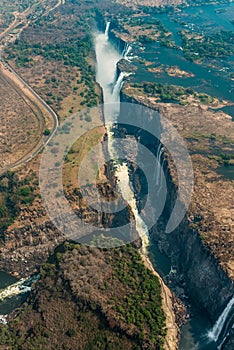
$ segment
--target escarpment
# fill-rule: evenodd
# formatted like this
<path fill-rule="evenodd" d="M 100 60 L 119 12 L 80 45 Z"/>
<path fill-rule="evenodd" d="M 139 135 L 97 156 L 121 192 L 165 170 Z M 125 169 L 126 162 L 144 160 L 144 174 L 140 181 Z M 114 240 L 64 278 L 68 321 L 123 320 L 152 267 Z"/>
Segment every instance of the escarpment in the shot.
<path fill-rule="evenodd" d="M 151 237 L 157 244 L 160 250 L 164 252 L 170 258 L 171 264 L 176 271 L 175 282 L 171 281 L 172 285 L 180 294 L 183 289 L 201 309 L 205 309 L 211 320 L 215 322 L 226 306 L 234 292 L 233 279 L 233 224 L 232 220 L 233 214 L 232 204 L 233 190 L 232 181 L 220 177 L 215 170 L 216 164 L 210 156 L 215 148 L 231 147 L 231 143 L 224 146 L 221 140 L 224 136 L 231 140 L 233 136 L 233 125 L 230 119 L 221 113 L 217 116 L 206 110 L 201 106 L 189 106 L 185 108 L 178 105 L 157 103 L 152 99 L 126 84 L 121 95 L 121 102 L 133 103 L 146 106 L 158 111 L 158 119 L 155 123 L 161 124 L 162 129 L 161 140 L 163 145 L 163 129 L 163 118 L 167 118 L 183 137 L 186 143 L 193 162 L 194 174 L 194 190 L 189 209 L 179 226 L 172 233 L 166 233 L 166 227 L 174 207 L 178 194 L 178 180 L 175 165 L 168 149 L 164 150 L 161 163 L 167 184 L 167 193 L 164 210 L 158 221 L 151 230 Z M 142 143 L 146 144 L 156 157 L 154 138 L 148 137 L 146 141 L 144 132 L 138 133 L 134 136 Z M 144 209 L 144 192 L 139 184 L 135 188 L 140 208 Z M 216 134 L 217 142 L 213 144 L 202 137 L 202 133 Z M 191 135 L 196 133 L 196 125 L 200 125 L 200 136 L 198 141 L 191 140 Z M 152 123 L 152 115 L 145 113 L 145 124 Z M 207 155 L 204 149 L 207 141 L 209 145 Z M 133 176 L 139 177 L 133 167 Z M 203 148 L 203 154 L 199 150 L 199 146 Z"/>

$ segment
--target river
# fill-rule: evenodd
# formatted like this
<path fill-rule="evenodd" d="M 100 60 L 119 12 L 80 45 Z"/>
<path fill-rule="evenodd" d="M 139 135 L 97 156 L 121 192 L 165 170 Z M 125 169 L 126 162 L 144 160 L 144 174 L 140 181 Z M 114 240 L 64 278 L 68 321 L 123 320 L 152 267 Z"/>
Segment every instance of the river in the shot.
<path fill-rule="evenodd" d="M 20 280 L 15 277 L 4 272 L 0 270 L 0 323 L 1 321 L 1 316 L 6 315 L 10 313 L 15 309 L 21 305 L 26 299 L 28 295 L 31 290 L 31 285 L 38 280 L 38 276 L 33 276 L 28 278 L 20 279 Z"/>
<path fill-rule="evenodd" d="M 120 102 L 120 92 L 124 78 L 124 74 L 117 78 L 117 64 L 119 60 L 123 58 L 123 55 L 117 51 L 117 50 L 108 38 L 109 24 L 107 24 L 107 28 L 105 33 L 95 33 L 96 66 L 96 79 L 103 90 L 104 102 L 104 106 L 114 102 Z M 191 304 L 191 317 L 188 323 L 182 328 L 182 332 L 180 346 L 180 350 L 217 350 L 217 344 L 209 339 L 208 334 L 212 329 L 212 325 L 207 315 L 204 310 L 199 310 L 196 305 Z M 138 212 L 134 195 L 129 184 L 129 178 L 127 164 L 117 167 L 116 175 L 119 181 L 119 189 L 123 196 L 132 208 L 135 218 L 138 232 L 141 237 L 147 237 L 144 244 L 147 244 L 148 234 L 147 228 L 140 216 Z M 171 269 L 169 260 L 163 255 L 152 242 L 150 245 L 150 256 L 154 267 L 164 279 Z M 110 155 L 114 157 L 115 153 L 114 147 L 113 136 L 111 129 L 111 124 L 117 121 L 118 117 L 118 108 L 113 111 L 104 107 L 104 116 L 108 134 L 108 147 Z"/>
<path fill-rule="evenodd" d="M 0 300 L 0 315 L 4 315 L 9 313 L 14 310 L 14 308 L 18 307 L 20 304 L 22 300 L 21 296 L 17 295 L 19 296 L 15 296 L 12 298 L 5 298 L 2 300 Z M 4 272 L 0 271 L 0 291 L 6 290 L 9 286 L 13 285 L 18 282 L 18 279 Z"/>
<path fill-rule="evenodd" d="M 146 43 L 143 51 L 139 49 L 137 43 L 133 49 L 133 55 L 137 55 L 141 61 L 135 63 L 138 69 L 134 77 L 135 82 L 147 81 L 171 84 L 194 88 L 196 91 L 218 97 L 221 99 L 227 100 L 234 104 L 234 81 L 230 78 L 234 73 L 234 56 L 212 60 L 212 66 L 209 61 L 199 64 L 186 60 L 182 50 L 177 50 L 172 48 L 162 47 L 158 41 L 151 43 Z M 234 27 L 231 21 L 234 17 L 234 3 L 218 5 L 213 4 L 205 6 L 192 6 L 174 14 L 156 14 L 141 19 L 146 23 L 148 22 L 153 23 L 155 19 L 163 23 L 166 29 L 172 33 L 172 38 L 177 46 L 181 46 L 181 38 L 178 32 L 187 29 L 198 34 L 211 34 L 215 31 L 220 30 L 233 31 Z M 192 73 L 194 77 L 181 77 L 170 76 L 163 70 L 157 73 L 151 72 L 145 67 L 144 61 L 152 63 L 150 68 L 155 68 L 163 65 L 164 67 L 177 66 L 182 70 Z M 223 109 L 234 118 L 234 109 L 230 107 Z M 217 12 L 222 9 L 220 13 Z"/>

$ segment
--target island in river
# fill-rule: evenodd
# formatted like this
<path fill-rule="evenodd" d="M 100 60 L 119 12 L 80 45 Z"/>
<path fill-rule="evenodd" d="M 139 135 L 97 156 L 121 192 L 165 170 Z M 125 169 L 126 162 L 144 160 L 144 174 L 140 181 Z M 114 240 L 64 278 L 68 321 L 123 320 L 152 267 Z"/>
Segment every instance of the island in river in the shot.
<path fill-rule="evenodd" d="M 107 252 L 63 242 L 64 238 L 54 227 L 47 215 L 40 198 L 37 180 L 40 155 L 25 166 L 1 177 L 1 199 L 7 209 L 2 212 L 1 223 L 5 224 L 1 232 L 2 240 L 0 265 L 5 271 L 17 273 L 20 277 L 40 271 L 41 278 L 26 303 L 9 317 L 10 334 L 7 326 L 1 328 L 1 338 L 8 348 L 53 348 L 54 344 L 62 348 L 74 348 L 79 341 L 82 349 L 92 347 L 94 343 L 115 349 L 120 346 L 135 349 L 145 347 L 152 348 L 156 343 L 159 348 L 168 345 L 163 340 L 171 331 L 165 329 L 166 323 L 161 294 L 162 290 L 158 278 L 143 266 L 138 250 L 142 245 L 138 242 L 137 247 L 130 246 Z M 138 103 L 156 109 L 171 122 L 185 139 L 193 161 L 195 174 L 195 191 L 188 215 L 177 233 L 168 238 L 165 234 L 163 219 L 152 236 L 160 253 L 170 258 L 169 264 L 178 270 L 165 279 L 171 288 L 188 304 L 186 297 L 198 299 L 211 328 L 233 294 L 233 213 L 232 209 L 233 191 L 232 167 L 233 161 L 233 124 L 230 117 L 221 111 L 216 113 L 211 109 L 219 109 L 232 103 L 231 81 L 228 68 L 224 73 L 217 73 L 217 62 L 207 62 L 191 63 L 183 57 L 183 51 L 178 49 L 176 33 L 166 25 L 171 23 L 170 17 L 163 26 L 159 18 L 141 15 L 153 21 L 155 28 L 144 28 L 143 21 L 137 22 L 138 13 L 132 23 L 127 23 L 128 34 L 121 32 L 121 21 L 116 28 L 116 14 L 134 14 L 134 10 L 114 5 L 103 9 L 106 16 L 100 18 L 105 22 L 111 18 L 113 23 L 111 30 L 116 39 L 120 38 L 132 42 L 133 50 L 128 58 L 133 64 L 129 66 L 135 73 L 125 85 L 122 94 L 122 101 Z M 79 5 L 68 2 L 49 15 L 49 20 L 43 17 L 24 31 L 19 41 L 6 49 L 6 58 L 17 71 L 58 113 L 61 120 L 87 106 L 97 105 L 102 95 L 95 83 L 95 63 L 91 37 L 86 35 L 92 19 L 87 14 L 93 12 L 93 4 L 83 5 L 84 14 L 79 19 L 79 37 L 77 42 L 77 18 L 72 14 L 81 12 Z M 105 136 L 105 128 L 96 130 L 87 140 L 74 146 L 68 156 L 67 169 L 65 166 L 67 196 L 73 205 L 81 195 L 75 185 L 75 170 L 81 158 L 95 142 L 101 142 Z M 176 176 L 169 155 L 164 152 L 166 171 L 172 195 L 176 187 Z M 105 178 L 100 189 L 110 198 L 113 194 L 113 180 Z M 80 201 L 76 209 L 88 220 L 92 220 L 92 212 Z M 170 311 L 175 318 L 181 305 L 172 293 L 171 298 L 178 309 Z M 141 30 L 139 37 L 133 37 L 130 30 L 134 25 Z M 85 114 L 80 125 L 95 121 Z M 95 269 L 97 265 L 103 266 L 103 277 Z M 135 300 L 142 300 L 146 305 L 145 309 Z M 230 67 L 232 62 L 228 58 L 224 66 Z M 161 46 L 169 37 L 169 46 Z M 174 338 L 173 348 L 177 347 L 178 339 Z M 149 300 L 149 290 L 153 299 L 153 306 Z M 163 62 L 166 67 L 157 71 Z M 210 73 L 203 64 L 209 65 Z M 161 62 L 155 64 L 156 56 Z M 145 294 L 141 294 L 142 283 Z M 105 6 L 100 3 L 99 11 Z M 49 25 L 53 19 L 53 28 Z M 8 206 L 14 200 L 14 206 Z M 177 321 L 177 325 L 181 325 L 181 320 Z M 204 336 L 200 328 L 200 337 Z"/>

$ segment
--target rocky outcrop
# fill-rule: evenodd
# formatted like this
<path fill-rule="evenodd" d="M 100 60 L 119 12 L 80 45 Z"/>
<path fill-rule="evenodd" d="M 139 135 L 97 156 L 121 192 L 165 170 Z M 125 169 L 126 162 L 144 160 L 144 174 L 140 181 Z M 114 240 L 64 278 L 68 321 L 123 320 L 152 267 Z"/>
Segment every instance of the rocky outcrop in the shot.
<path fill-rule="evenodd" d="M 22 208 L 19 216 L 3 235 L 4 243 L 0 248 L 0 269 L 10 273 L 23 277 L 29 276 L 36 272 L 39 267 L 46 261 L 55 248 L 57 246 L 69 238 L 56 228 L 49 217 L 43 204 L 40 200 L 36 200 L 31 207 Z M 98 229 L 98 227 L 120 227 L 129 220 L 130 211 L 127 205 L 125 211 L 109 214 L 104 212 L 100 213 L 90 207 L 82 196 L 81 191 L 77 189 L 72 194 L 67 192 L 67 198 L 73 207 L 77 215 L 86 222 L 91 224 Z M 102 197 L 110 201 L 116 196 L 114 185 L 109 183 L 107 180 L 98 184 L 98 190 Z M 91 193 L 96 190 L 93 186 L 83 189 L 83 196 L 88 195 L 92 195 Z M 90 240 L 89 232 L 87 232 L 87 239 Z M 119 238 L 121 240 L 121 232 Z"/>
<path fill-rule="evenodd" d="M 0 269 L 10 273 L 12 273 L 21 277 L 26 277 L 35 273 L 40 265 L 48 259 L 48 257 L 53 251 L 56 246 L 64 240 L 64 238 L 61 233 L 54 226 L 40 202 L 35 202 L 33 206 L 22 209 L 19 216 L 12 226 L 11 225 L 4 234 L 4 244 L 0 248 Z"/>
<path fill-rule="evenodd" d="M 176 200 L 178 189 L 172 163 L 169 155 L 164 154 L 164 173 L 166 177 L 167 187 L 167 197 L 165 207 L 163 213 L 158 222 L 153 228 L 151 237 L 157 242 L 160 249 L 170 258 L 172 266 L 177 270 L 177 279 L 176 283 L 180 290 L 184 290 L 199 307 L 204 309 L 214 323 L 227 304 L 228 301 L 234 292 L 233 282 L 212 253 L 210 247 L 203 242 L 200 232 L 203 224 L 203 217 L 198 215 L 191 208 L 181 223 L 171 234 L 165 234 L 165 229 Z M 121 96 L 121 101 L 136 104 L 144 104 L 144 102 L 130 95 L 123 90 Z M 141 143 L 145 144 L 144 133 L 138 133 L 136 136 Z M 155 141 L 150 146 L 150 139 L 147 137 L 147 144 L 155 155 Z M 151 123 L 151 116 L 149 115 L 145 123 Z M 145 106 L 156 108 L 154 103 L 151 107 L 148 101 Z M 200 230 L 198 231 L 197 226 L 193 224 L 199 222 Z M 159 112 L 163 113 L 163 109 L 158 107 Z"/>

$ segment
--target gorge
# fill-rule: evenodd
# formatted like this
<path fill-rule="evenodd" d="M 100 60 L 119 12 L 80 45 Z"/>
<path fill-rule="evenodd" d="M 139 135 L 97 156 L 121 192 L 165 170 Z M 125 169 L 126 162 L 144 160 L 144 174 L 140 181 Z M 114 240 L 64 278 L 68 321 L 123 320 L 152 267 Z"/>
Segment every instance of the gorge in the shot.
<path fill-rule="evenodd" d="M 165 219 L 161 220 L 158 225 L 151 230 L 150 237 L 154 240 L 164 242 L 165 248 L 163 248 L 164 253 L 170 258 L 172 266 L 176 266 L 178 275 L 183 274 L 185 281 L 185 289 L 192 304 L 191 317 L 189 324 L 183 328 L 180 347 L 183 350 L 190 348 L 195 349 L 221 349 L 231 331 L 232 326 L 233 308 L 232 300 L 233 296 L 233 283 L 229 280 L 224 271 L 222 271 L 208 251 L 203 245 L 198 236 L 193 234 L 189 229 L 188 217 L 185 217 L 180 227 L 170 236 L 164 234 L 165 227 L 163 222 L 169 215 L 172 211 L 176 196 L 176 187 L 171 176 L 168 161 L 161 146 L 155 150 L 155 144 L 148 142 L 149 145 L 162 165 L 166 174 L 168 190 L 168 195 L 165 209 L 163 214 Z M 96 40 L 102 38 L 109 49 L 101 53 L 109 57 L 109 51 L 115 52 L 114 59 L 109 61 L 110 67 L 112 71 L 108 83 L 101 81 L 100 67 L 97 63 L 97 80 L 104 89 L 104 102 L 113 102 L 118 101 L 130 103 L 142 103 L 127 95 L 122 87 L 124 82 L 124 78 L 130 74 L 120 71 L 118 76 L 117 64 L 124 56 L 128 50 L 128 44 L 119 43 L 112 32 L 108 42 L 108 33 L 111 28 L 111 24 L 109 22 L 106 27 L 105 38 L 103 33 L 96 37 Z M 122 193 L 126 193 L 126 187 L 121 189 L 121 185 L 125 177 L 125 185 L 129 170 L 125 165 L 124 169 L 119 166 L 120 174 L 117 170 L 117 177 L 120 183 L 119 187 Z M 131 206 L 135 216 L 140 216 L 138 210 L 141 201 L 139 192 L 137 195 L 137 202 L 126 197 L 128 203 L 131 202 Z M 210 284 L 204 289 L 202 281 L 205 277 L 202 272 L 207 276 L 208 272 Z M 97 62 L 105 62 L 104 57 L 100 58 L 100 51 L 97 53 L 97 45 L 98 41 L 96 41 L 96 48 Z M 124 53 L 120 53 L 115 49 L 114 43 L 116 47 L 124 47 Z M 155 179 L 157 183 L 160 177 L 159 172 L 155 171 Z M 112 122 L 118 121 L 118 111 L 115 111 L 115 118 Z M 148 233 L 147 227 L 143 226 L 141 221 L 141 228 L 143 227 L 145 232 Z M 121 181 L 121 171 L 126 172 Z M 115 91 L 114 98 L 111 92 Z M 139 141 L 143 141 L 141 135 Z M 129 180 L 126 185 L 129 187 Z M 105 64 L 105 74 L 107 67 Z M 212 329 L 212 323 L 215 324 Z M 138 203 L 137 206 L 133 202 Z M 157 262 L 155 267 L 157 270 Z M 216 300 L 215 304 L 212 303 Z"/>
<path fill-rule="evenodd" d="M 65 160 L 64 185 L 66 196 L 75 211 L 85 222 L 99 224 L 106 228 L 119 227 L 121 243 L 125 240 L 125 233 L 120 227 L 122 223 L 131 222 L 135 240 L 116 249 L 93 249 L 83 241 L 77 244 L 67 238 L 54 226 L 41 199 L 37 173 L 40 155 L 13 173 L 0 178 L 0 203 L 7 202 L 6 191 L 13 199 L 20 195 L 16 214 L 6 229 L 1 230 L 0 269 L 18 277 L 18 279 L 1 272 L 0 297 L 0 342 L 6 339 L 4 331 L 8 328 L 12 334 L 13 349 L 74 349 L 79 345 L 81 350 L 99 342 L 101 348 L 122 349 L 137 349 L 144 345 L 151 349 L 155 344 L 168 350 L 232 350 L 234 345 L 233 230 L 233 182 L 218 173 L 233 173 L 232 158 L 233 122 L 224 112 L 231 104 L 218 98 L 230 98 L 232 82 L 228 70 L 222 74 L 185 59 L 183 50 L 161 46 L 159 41 L 152 42 L 154 26 L 159 30 L 162 21 L 175 37 L 181 40 L 176 28 L 185 24 L 173 22 L 173 18 L 166 13 L 149 16 L 101 1 L 94 3 L 67 0 L 65 5 L 43 20 L 27 28 L 16 45 L 9 46 L 5 59 L 58 113 L 64 134 L 69 133 L 70 125 L 66 121 L 74 113 L 85 112 L 78 120 L 77 129 L 102 124 L 102 128 L 72 147 Z M 178 198 L 178 175 L 172 153 L 166 146 L 163 118 L 167 118 L 186 142 L 194 167 L 194 192 L 189 209 L 180 224 L 170 234 L 167 228 Z M 97 193 L 110 202 L 118 192 L 127 209 L 124 213 L 110 214 L 104 210 L 92 211 L 81 197 L 81 187 L 77 186 L 77 171 L 81 157 L 93 147 L 96 141 L 108 155 L 99 184 L 89 181 L 89 173 L 84 166 L 85 194 Z M 92 116 L 85 109 L 103 102 L 100 115 Z M 40 278 L 36 284 L 28 277 L 40 273 Z M 187 11 L 203 13 L 200 6 Z M 0 221 L 8 219 L 1 210 Z M 202 78 L 209 79 L 209 84 L 203 84 Z M 204 16 L 209 12 L 212 18 L 212 12 L 205 8 Z M 149 25 L 153 25 L 152 32 L 147 32 Z M 131 115 L 127 105 L 133 106 Z M 184 10 L 174 15 L 183 16 Z M 55 194 L 57 186 L 51 186 Z M 59 320 L 55 328 L 53 320 Z M 169 329 L 165 336 L 165 325 Z M 141 336 L 144 329 L 146 337 Z M 107 234 L 106 241 L 111 237 Z"/>

